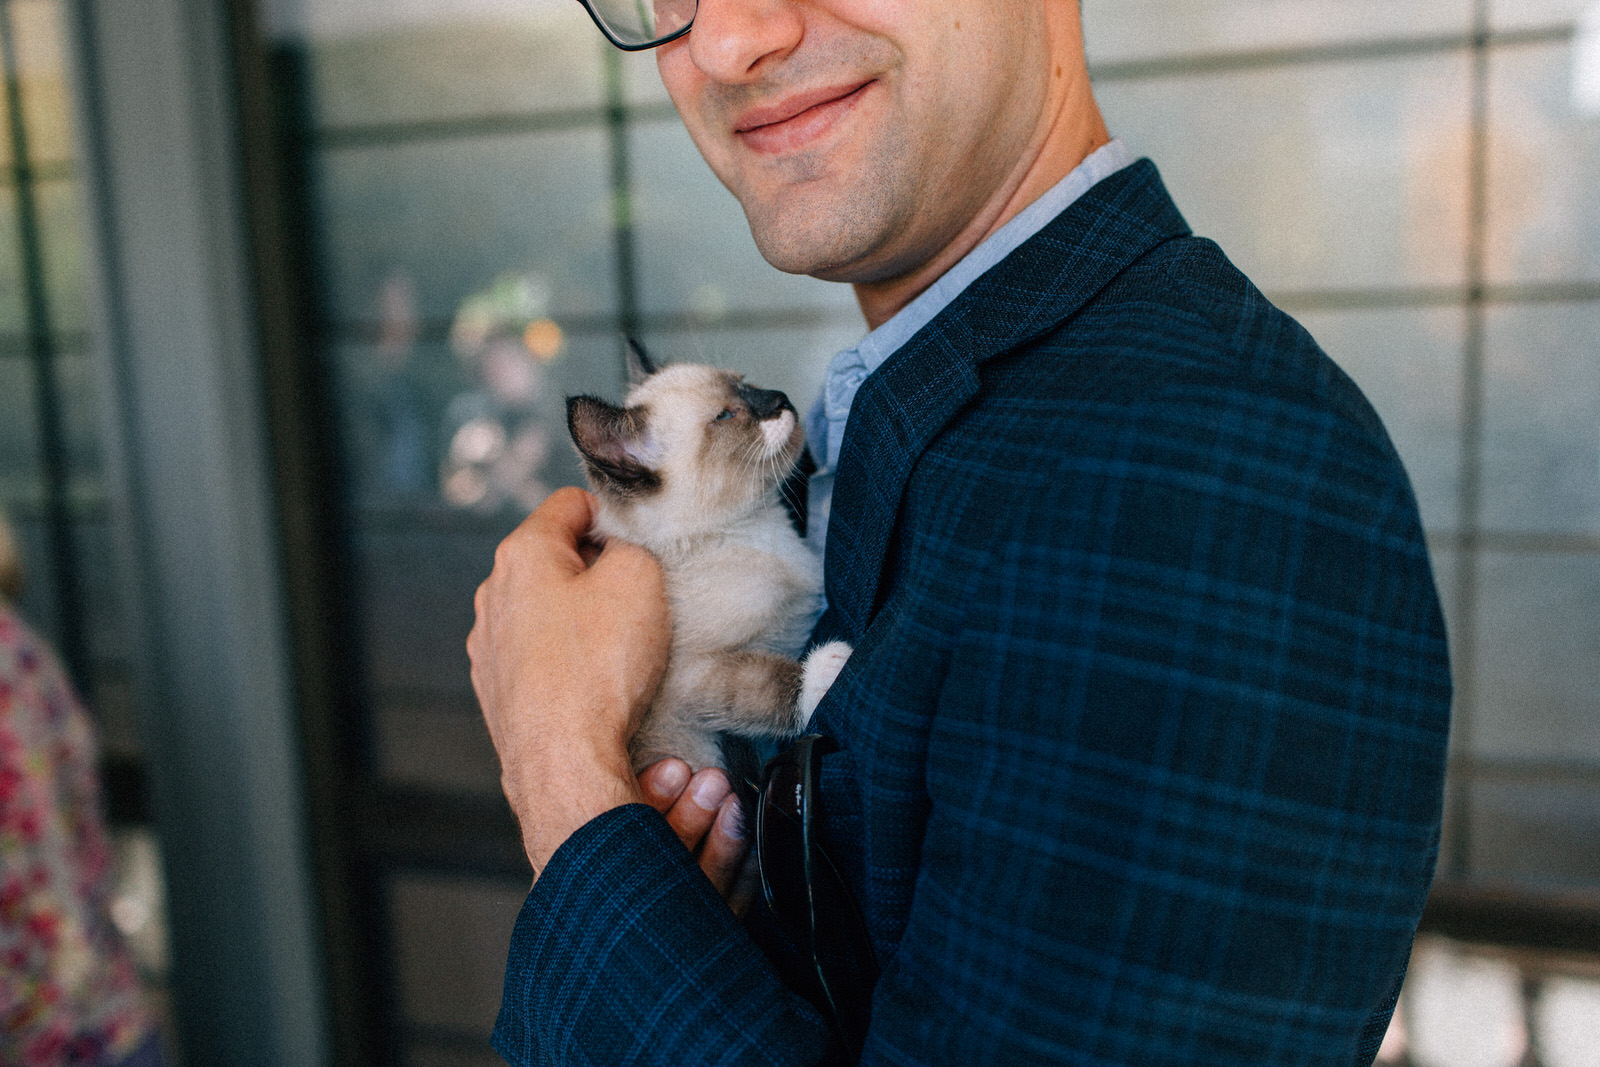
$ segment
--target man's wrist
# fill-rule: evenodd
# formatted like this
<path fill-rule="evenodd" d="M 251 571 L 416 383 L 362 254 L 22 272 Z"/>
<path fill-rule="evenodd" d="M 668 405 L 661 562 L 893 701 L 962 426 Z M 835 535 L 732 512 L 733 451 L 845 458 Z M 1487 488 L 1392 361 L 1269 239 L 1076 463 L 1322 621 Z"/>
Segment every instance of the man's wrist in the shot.
<path fill-rule="evenodd" d="M 552 752 L 549 758 L 529 762 L 515 783 L 508 778 L 503 783 L 507 797 L 520 823 L 525 851 L 537 878 L 560 846 L 575 832 L 601 814 L 627 804 L 645 801 L 624 751 L 618 754 L 598 755 L 583 759 Z"/>

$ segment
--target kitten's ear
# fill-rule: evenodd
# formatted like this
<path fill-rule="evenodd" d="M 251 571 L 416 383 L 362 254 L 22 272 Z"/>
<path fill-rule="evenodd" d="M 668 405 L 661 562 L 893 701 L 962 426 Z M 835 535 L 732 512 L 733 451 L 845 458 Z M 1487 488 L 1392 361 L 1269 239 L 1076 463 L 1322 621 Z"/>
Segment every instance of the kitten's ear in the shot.
<path fill-rule="evenodd" d="M 568 397 L 568 419 L 569 431 L 587 470 L 593 487 L 597 491 L 608 490 L 631 496 L 649 494 L 660 487 L 660 476 L 643 462 L 644 420 L 637 410 L 619 408 L 593 396 Z"/>
<path fill-rule="evenodd" d="M 657 373 L 658 369 L 640 341 L 629 334 L 625 337 L 627 353 L 627 368 L 630 385 L 637 385 L 645 379 Z"/>

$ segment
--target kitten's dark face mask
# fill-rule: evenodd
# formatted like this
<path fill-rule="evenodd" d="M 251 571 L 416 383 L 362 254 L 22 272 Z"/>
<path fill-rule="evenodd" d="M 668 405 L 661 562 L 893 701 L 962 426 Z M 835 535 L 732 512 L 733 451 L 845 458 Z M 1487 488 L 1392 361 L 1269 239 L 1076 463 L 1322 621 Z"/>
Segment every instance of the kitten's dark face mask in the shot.
<path fill-rule="evenodd" d="M 636 348 L 632 373 L 636 380 L 623 407 L 586 395 L 568 399 L 568 425 L 594 491 L 618 505 L 631 504 L 667 511 L 695 525 L 713 520 L 723 522 L 767 500 L 792 472 L 805 446 L 797 411 L 784 393 L 749 386 L 736 374 L 710 367 L 682 364 L 659 370 Z"/>

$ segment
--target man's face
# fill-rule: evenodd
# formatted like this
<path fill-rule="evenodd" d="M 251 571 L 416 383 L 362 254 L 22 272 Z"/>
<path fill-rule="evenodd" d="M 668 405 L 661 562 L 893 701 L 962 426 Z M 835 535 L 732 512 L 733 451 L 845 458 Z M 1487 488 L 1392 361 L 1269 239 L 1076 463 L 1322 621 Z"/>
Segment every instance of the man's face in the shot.
<path fill-rule="evenodd" d="M 922 268 L 955 240 L 1014 180 L 1030 151 L 1043 137 L 1050 69 L 1040 0 L 701 0 L 692 31 L 657 52 L 661 77 L 695 142 L 715 172 L 742 203 L 757 244 L 767 259 L 782 270 L 861 284 L 896 279 Z"/>

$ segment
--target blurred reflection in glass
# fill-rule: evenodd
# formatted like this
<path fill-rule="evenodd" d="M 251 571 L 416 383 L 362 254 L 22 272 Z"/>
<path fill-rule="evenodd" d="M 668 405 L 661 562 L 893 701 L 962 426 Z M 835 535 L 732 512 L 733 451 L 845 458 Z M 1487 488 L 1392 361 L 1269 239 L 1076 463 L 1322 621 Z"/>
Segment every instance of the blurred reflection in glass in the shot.
<path fill-rule="evenodd" d="M 563 355 L 566 340 L 559 325 L 549 317 L 550 284 L 538 274 L 504 276 L 486 290 L 463 300 L 452 325 L 451 345 L 475 386 L 453 398 L 445 410 L 447 450 L 440 471 L 440 494 L 451 506 L 485 512 L 532 510 L 550 491 L 546 468 L 562 421 L 559 401 L 545 367 Z"/>
<path fill-rule="evenodd" d="M 396 272 L 382 279 L 376 299 L 376 342 L 348 355 L 341 363 L 342 412 L 355 461 L 352 472 L 362 501 L 375 504 L 430 503 L 435 499 L 437 471 L 443 452 L 439 414 L 445 398 L 460 392 L 464 379 L 458 363 L 436 345 L 419 344 L 421 324 L 416 281 L 408 274 Z"/>
<path fill-rule="evenodd" d="M 385 281 L 379 296 L 379 338 L 376 359 L 378 378 L 372 397 L 372 412 L 376 424 L 374 437 L 380 450 L 375 472 L 381 490 L 402 495 L 424 492 L 431 481 L 424 391 L 413 371 L 418 322 L 414 284 L 409 277 L 394 275 Z"/>
<path fill-rule="evenodd" d="M 1573 43 L 1572 97 L 1574 109 L 1582 116 L 1600 116 L 1600 2 L 1591 3 L 1580 19 Z"/>

